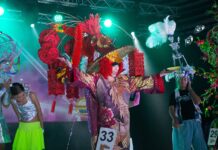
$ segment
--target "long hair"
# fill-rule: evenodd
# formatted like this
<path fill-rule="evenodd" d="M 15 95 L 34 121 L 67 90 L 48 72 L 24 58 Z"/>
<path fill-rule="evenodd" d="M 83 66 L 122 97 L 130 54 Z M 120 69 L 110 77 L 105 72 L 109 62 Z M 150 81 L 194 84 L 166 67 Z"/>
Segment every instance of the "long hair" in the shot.
<path fill-rule="evenodd" d="M 111 61 L 107 58 L 106 57 L 102 58 L 99 62 L 99 73 L 105 78 L 106 78 L 112 74 L 112 64 L 115 63 Z M 119 65 L 119 70 L 117 75 L 119 75 L 123 70 L 123 64 L 122 62 L 117 64 Z"/>
<path fill-rule="evenodd" d="M 20 93 L 25 91 L 24 86 L 20 83 L 13 83 L 11 87 L 10 86 L 10 91 L 12 95 L 13 96 L 18 95 Z"/>

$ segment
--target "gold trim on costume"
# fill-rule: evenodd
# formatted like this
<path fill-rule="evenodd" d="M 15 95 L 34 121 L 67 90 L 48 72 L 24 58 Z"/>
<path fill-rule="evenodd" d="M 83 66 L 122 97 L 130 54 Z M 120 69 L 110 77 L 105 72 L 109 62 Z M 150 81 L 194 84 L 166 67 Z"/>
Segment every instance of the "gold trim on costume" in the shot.
<path fill-rule="evenodd" d="M 122 58 L 120 57 L 118 52 L 117 51 L 113 51 L 109 53 L 106 55 L 106 59 L 107 57 L 110 61 L 120 63 L 122 62 Z"/>
<path fill-rule="evenodd" d="M 130 86 L 131 91 L 137 89 L 150 89 L 154 87 L 154 81 L 151 75 L 150 77 L 149 77 L 145 79 L 142 77 L 132 77 L 130 83 L 131 81 L 131 88 Z"/>

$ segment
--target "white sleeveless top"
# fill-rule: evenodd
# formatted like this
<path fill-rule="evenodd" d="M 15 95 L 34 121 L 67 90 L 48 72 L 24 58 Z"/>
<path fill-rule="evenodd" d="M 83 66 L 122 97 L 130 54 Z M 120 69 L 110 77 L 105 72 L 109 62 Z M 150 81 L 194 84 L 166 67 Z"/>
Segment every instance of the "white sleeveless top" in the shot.
<path fill-rule="evenodd" d="M 36 106 L 33 103 L 30 97 L 29 98 L 29 93 L 26 97 L 27 99 L 27 103 L 23 104 L 25 105 L 20 105 L 15 101 L 17 100 L 13 100 L 13 102 L 17 108 L 20 116 L 19 120 L 24 121 L 31 121 L 37 114 Z"/>

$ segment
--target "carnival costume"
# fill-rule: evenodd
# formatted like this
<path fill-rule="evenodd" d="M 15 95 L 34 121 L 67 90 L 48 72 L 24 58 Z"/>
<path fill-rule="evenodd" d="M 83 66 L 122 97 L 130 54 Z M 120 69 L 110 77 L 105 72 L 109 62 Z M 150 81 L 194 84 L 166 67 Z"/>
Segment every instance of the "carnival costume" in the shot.
<path fill-rule="evenodd" d="M 130 117 L 129 110 L 130 94 L 139 91 L 143 91 L 146 93 L 163 92 L 163 83 L 162 78 L 158 75 L 153 76 L 137 77 L 129 77 L 125 75 L 120 74 L 116 77 L 114 82 L 109 82 L 103 72 L 98 73 L 94 74 L 86 74 L 82 72 L 77 70 L 76 75 L 77 79 L 74 81 L 80 81 L 76 84 L 83 88 L 87 88 L 86 94 L 88 113 L 89 111 L 89 123 L 91 131 L 92 139 L 92 143 L 93 149 L 96 145 L 97 139 L 101 128 L 103 127 L 112 129 L 116 130 L 117 134 L 115 142 L 113 149 L 116 150 L 120 149 L 124 150 L 128 150 L 129 148 L 130 132 L 129 134 Z M 94 66 L 98 64 L 103 65 L 106 70 L 108 70 L 107 66 L 105 62 L 109 62 L 112 68 L 112 63 L 122 63 L 122 59 L 119 54 L 115 55 L 111 54 L 117 51 L 116 50 L 109 53 L 103 57 L 95 61 L 90 68 L 95 68 Z M 125 47 L 121 49 L 125 52 L 126 50 L 132 47 Z M 102 68 L 102 66 L 99 67 Z M 90 71 L 90 69 L 87 70 Z"/>

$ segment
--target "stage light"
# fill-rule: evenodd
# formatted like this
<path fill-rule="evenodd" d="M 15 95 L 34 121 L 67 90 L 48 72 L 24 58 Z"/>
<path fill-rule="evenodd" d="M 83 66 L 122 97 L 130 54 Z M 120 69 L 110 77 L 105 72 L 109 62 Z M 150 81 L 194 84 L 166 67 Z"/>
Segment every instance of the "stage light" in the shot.
<path fill-rule="evenodd" d="M 0 6 L 0 15 L 1 17 L 4 13 L 4 8 Z"/>
<path fill-rule="evenodd" d="M 62 22 L 63 20 L 63 16 L 59 14 L 56 14 L 54 17 L 54 21 L 57 22 Z"/>
<path fill-rule="evenodd" d="M 131 32 L 132 39 L 135 40 L 136 40 L 135 32 Z"/>
<path fill-rule="evenodd" d="M 36 27 L 34 26 L 36 25 L 32 23 L 30 26 L 32 28 Z"/>
<path fill-rule="evenodd" d="M 131 35 L 134 36 L 135 36 L 135 32 L 131 32 Z"/>
<path fill-rule="evenodd" d="M 106 19 L 104 22 L 104 26 L 109 28 L 110 27 L 112 26 L 112 21 L 110 19 Z"/>

